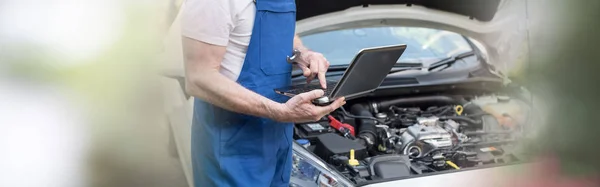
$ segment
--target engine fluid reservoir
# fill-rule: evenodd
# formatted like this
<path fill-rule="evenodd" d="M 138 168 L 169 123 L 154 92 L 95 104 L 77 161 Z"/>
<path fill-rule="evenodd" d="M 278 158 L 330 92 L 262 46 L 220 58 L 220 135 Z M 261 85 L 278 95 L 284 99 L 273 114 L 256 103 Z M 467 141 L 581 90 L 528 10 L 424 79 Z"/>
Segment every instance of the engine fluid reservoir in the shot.
<path fill-rule="evenodd" d="M 490 102 L 491 100 L 487 98 L 478 102 L 473 102 L 481 106 L 482 110 L 494 116 L 498 121 L 501 126 L 512 128 L 516 125 L 525 123 L 528 110 L 520 101 L 515 100 L 508 97 L 502 97 L 500 96 L 495 98 L 495 102 Z"/>
<path fill-rule="evenodd" d="M 296 140 L 297 143 L 304 147 L 308 149 L 308 148 L 310 145 L 310 144 L 309 140 L 305 139 L 300 139 Z"/>

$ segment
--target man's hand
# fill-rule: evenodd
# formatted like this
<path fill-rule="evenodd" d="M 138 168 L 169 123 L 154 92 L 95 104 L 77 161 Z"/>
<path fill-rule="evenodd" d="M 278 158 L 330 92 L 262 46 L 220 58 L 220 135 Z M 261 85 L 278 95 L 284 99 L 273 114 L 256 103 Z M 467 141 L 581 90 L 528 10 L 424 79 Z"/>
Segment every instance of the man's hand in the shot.
<path fill-rule="evenodd" d="M 330 65 L 326 58 L 320 53 L 308 50 L 307 48 L 303 46 L 302 42 L 297 34 L 294 38 L 294 48 L 298 49 L 301 53 L 298 61 L 297 62 L 298 67 L 302 69 L 304 75 L 307 79 L 307 83 L 310 83 L 317 76 L 323 89 L 326 89 L 326 79 L 325 74 Z"/>
<path fill-rule="evenodd" d="M 324 94 L 323 90 L 313 90 L 313 91 L 300 94 L 293 97 L 284 104 L 281 105 L 276 111 L 274 118 L 275 120 L 283 122 L 294 122 L 298 123 L 303 122 L 318 121 L 324 116 L 335 110 L 340 107 L 346 103 L 343 97 L 337 99 L 329 105 L 325 106 L 317 106 L 312 103 L 312 100 L 316 99 L 323 96 Z"/>
<path fill-rule="evenodd" d="M 300 57 L 298 61 L 298 65 L 303 71 L 304 75 L 307 79 L 307 83 L 310 83 L 317 75 L 321 85 L 326 90 L 326 80 L 325 75 L 330 64 L 327 60 L 321 53 L 306 50 L 301 52 Z"/>

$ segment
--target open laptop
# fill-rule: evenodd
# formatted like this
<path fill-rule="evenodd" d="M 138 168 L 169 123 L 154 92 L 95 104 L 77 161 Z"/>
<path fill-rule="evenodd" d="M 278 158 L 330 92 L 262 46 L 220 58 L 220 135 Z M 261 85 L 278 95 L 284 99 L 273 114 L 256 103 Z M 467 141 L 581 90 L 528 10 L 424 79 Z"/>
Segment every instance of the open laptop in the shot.
<path fill-rule="evenodd" d="M 400 57 L 404 52 L 406 48 L 405 44 L 386 46 L 362 49 L 354 58 L 339 81 L 328 80 L 324 96 L 312 102 L 318 105 L 325 105 L 329 104 L 339 97 L 346 97 L 347 100 L 358 97 L 373 91 L 381 84 L 389 72 Z M 299 94 L 317 89 L 323 89 L 320 85 L 319 81 L 315 79 L 312 83 L 306 84 L 295 85 L 283 88 L 275 89 L 276 93 L 292 97 Z"/>

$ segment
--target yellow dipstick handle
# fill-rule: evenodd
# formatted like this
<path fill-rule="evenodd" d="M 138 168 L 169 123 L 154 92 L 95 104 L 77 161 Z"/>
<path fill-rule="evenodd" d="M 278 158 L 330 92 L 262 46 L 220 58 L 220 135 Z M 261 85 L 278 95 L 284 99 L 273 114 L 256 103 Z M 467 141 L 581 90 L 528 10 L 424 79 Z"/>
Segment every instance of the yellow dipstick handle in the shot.
<path fill-rule="evenodd" d="M 460 167 L 459 167 L 451 161 L 446 161 L 447 164 L 457 170 L 460 170 Z"/>
<path fill-rule="evenodd" d="M 351 148 L 350 153 L 349 165 L 354 166 L 360 165 L 359 164 L 358 160 L 355 159 L 354 153 L 354 149 L 352 149 Z"/>
<path fill-rule="evenodd" d="M 463 107 L 461 105 L 457 105 L 455 108 L 455 110 L 456 114 L 460 116 L 461 115 L 463 111 Z"/>

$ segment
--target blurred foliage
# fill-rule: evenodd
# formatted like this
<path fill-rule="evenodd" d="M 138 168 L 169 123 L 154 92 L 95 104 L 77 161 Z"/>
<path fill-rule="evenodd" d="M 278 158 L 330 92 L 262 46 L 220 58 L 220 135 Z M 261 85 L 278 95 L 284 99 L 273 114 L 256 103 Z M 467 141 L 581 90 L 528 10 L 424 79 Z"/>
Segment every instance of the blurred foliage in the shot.
<path fill-rule="evenodd" d="M 115 42 L 84 58 L 73 58 L 74 54 L 69 54 L 39 43 L 16 39 L 1 45 L 0 58 L 2 69 L 0 73 L 6 73 L 9 78 L 17 80 L 26 80 L 31 84 L 48 86 L 67 93 L 71 101 L 78 104 L 85 115 L 85 124 L 90 142 L 88 147 L 86 167 L 90 186 L 185 186 L 185 180 L 178 161 L 166 152 L 169 134 L 162 109 L 162 96 L 158 72 L 159 55 L 161 51 L 163 35 L 177 14 L 181 0 L 161 0 L 153 3 L 139 2 L 121 2 L 111 10 L 124 13 L 120 18 L 123 25 L 112 25 L 118 34 Z M 61 14 L 56 11 L 49 11 L 53 14 Z"/>
<path fill-rule="evenodd" d="M 522 47 L 519 47 L 524 50 L 520 52 L 518 57 L 517 58 L 515 63 L 511 63 L 512 65 L 509 70 L 506 74 L 509 78 L 512 81 L 518 84 L 523 85 L 528 83 L 527 80 L 527 75 L 529 60 L 529 52 L 528 48 L 529 42 L 526 40 L 522 42 Z"/>
<path fill-rule="evenodd" d="M 596 63 L 600 57 L 597 46 L 600 42 L 600 37 L 597 32 L 600 27 L 599 16 L 600 1 L 578 0 L 580 1 L 551 1 L 554 8 L 547 10 L 545 21 L 534 34 L 540 36 L 531 41 L 535 43 L 531 49 L 531 66 L 526 77 L 527 82 L 535 92 L 549 95 L 552 107 L 548 109 L 550 114 L 544 129 L 542 138 L 538 141 L 544 148 L 542 155 L 558 156 L 563 173 L 570 175 L 583 176 L 600 175 L 600 164 L 598 144 L 600 140 L 600 127 L 597 123 L 599 109 L 596 105 L 600 103 L 600 90 L 597 85 L 600 78 L 600 63 Z M 559 35 L 553 35 L 557 30 L 561 31 Z"/>
<path fill-rule="evenodd" d="M 9 77 L 19 77 L 20 79 L 39 80 L 43 80 L 50 81 L 55 79 L 58 74 L 60 74 L 60 68 L 55 66 L 55 62 L 61 59 L 48 50 L 31 43 L 22 42 L 17 44 L 3 44 L 5 47 L 0 53 L 2 63 L 5 63 L 3 67 L 3 72 Z"/>

